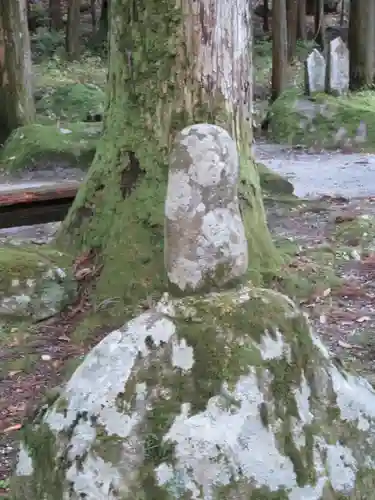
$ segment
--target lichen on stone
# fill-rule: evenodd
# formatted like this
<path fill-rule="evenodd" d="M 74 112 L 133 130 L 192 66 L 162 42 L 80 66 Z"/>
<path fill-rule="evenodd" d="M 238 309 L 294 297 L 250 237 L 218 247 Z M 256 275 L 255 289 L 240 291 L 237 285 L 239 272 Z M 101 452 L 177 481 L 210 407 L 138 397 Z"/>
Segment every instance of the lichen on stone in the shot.
<path fill-rule="evenodd" d="M 30 246 L 3 245 L 0 249 L 0 316 L 9 320 L 13 319 L 28 318 L 34 320 L 40 320 L 53 315 L 59 312 L 76 298 L 77 286 L 70 269 L 71 261 L 70 257 L 48 247 L 36 249 Z"/>
<path fill-rule="evenodd" d="M 374 480 L 375 393 L 367 382 L 335 365 L 324 346 L 311 331 L 306 318 L 289 298 L 275 291 L 244 286 L 234 290 L 205 296 L 174 299 L 165 296 L 158 305 L 109 335 L 91 351 L 61 394 L 63 411 L 58 399 L 39 422 L 26 429 L 16 476 L 13 480 L 13 500 L 21 500 L 24 490 L 49 499 L 78 498 L 83 492 L 88 500 L 103 499 L 163 498 L 172 500 L 184 497 L 247 500 L 251 497 L 294 500 L 301 498 L 324 500 L 329 497 L 338 500 L 348 495 L 369 498 L 368 484 Z M 41 450 L 42 442 L 48 452 L 37 458 L 35 449 Z M 42 471 L 48 471 L 48 481 L 42 480 Z"/>

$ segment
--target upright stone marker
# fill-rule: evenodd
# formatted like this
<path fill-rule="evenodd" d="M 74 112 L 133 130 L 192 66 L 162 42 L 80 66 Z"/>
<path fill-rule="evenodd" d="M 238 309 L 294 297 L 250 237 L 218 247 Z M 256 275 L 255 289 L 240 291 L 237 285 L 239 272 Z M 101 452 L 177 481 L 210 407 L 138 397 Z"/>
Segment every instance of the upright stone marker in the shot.
<path fill-rule="evenodd" d="M 176 138 L 174 148 L 171 154 L 168 185 L 165 207 L 166 222 L 165 247 L 165 265 L 170 283 L 183 292 L 206 290 L 225 285 L 242 276 L 246 272 L 248 263 L 247 243 L 239 209 L 237 193 L 239 174 L 239 160 L 235 142 L 223 128 L 209 124 L 198 124 L 185 128 Z"/>
<path fill-rule="evenodd" d="M 328 92 L 338 95 L 342 95 L 347 93 L 349 89 L 349 51 L 344 41 L 339 36 L 329 43 L 328 58 L 327 87 Z"/>
<path fill-rule="evenodd" d="M 305 81 L 306 93 L 309 95 L 319 92 L 325 92 L 326 65 L 325 57 L 315 48 L 309 55 L 305 63 Z"/>

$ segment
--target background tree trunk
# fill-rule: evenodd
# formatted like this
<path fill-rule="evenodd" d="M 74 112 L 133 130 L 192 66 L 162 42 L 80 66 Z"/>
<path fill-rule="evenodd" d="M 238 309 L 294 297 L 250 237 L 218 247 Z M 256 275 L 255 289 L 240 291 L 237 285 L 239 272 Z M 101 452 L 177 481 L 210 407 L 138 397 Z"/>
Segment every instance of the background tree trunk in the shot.
<path fill-rule="evenodd" d="M 374 22 L 375 24 L 375 0 L 357 0 L 351 2 L 350 7 L 348 41 L 350 60 L 350 89 L 355 90 L 367 86 L 372 86 L 374 77 L 374 61 L 375 39 Z"/>
<path fill-rule="evenodd" d="M 67 23 L 66 30 L 66 50 L 67 56 L 69 60 L 78 60 L 80 52 L 80 38 L 79 40 L 80 32 L 80 0 L 69 0 L 68 9 Z"/>
<path fill-rule="evenodd" d="M 102 0 L 101 11 L 97 30 L 94 34 L 92 38 L 92 46 L 99 46 L 108 39 L 109 23 L 109 16 L 110 0 Z"/>
<path fill-rule="evenodd" d="M 286 0 L 279 0 L 272 3 L 272 84 L 271 97 L 273 101 L 280 95 L 285 88 L 286 84 L 288 61 L 288 48 L 287 29 L 286 6 Z"/>
<path fill-rule="evenodd" d="M 324 52 L 325 44 L 325 27 L 324 4 L 324 0 L 315 0 L 315 7 L 314 24 L 315 38 L 316 42 L 319 46 L 321 51 Z"/>
<path fill-rule="evenodd" d="M 251 122 L 252 75 L 251 50 L 251 24 L 248 0 L 183 0 L 181 9 L 176 8 L 176 0 L 151 0 L 135 3 L 131 0 L 112 0 L 111 9 L 108 105 L 104 126 L 104 135 L 99 144 L 94 161 L 58 236 L 57 244 L 78 254 L 94 250 L 102 270 L 95 288 L 96 300 L 112 297 L 120 300 L 122 313 L 124 304 L 135 304 L 153 292 L 161 293 L 166 286 L 163 258 L 164 205 L 166 190 L 168 156 L 175 134 L 189 124 L 204 122 L 214 123 L 225 127 L 236 140 L 241 160 L 242 179 L 240 188 L 243 215 L 248 234 L 251 267 L 250 275 L 254 282 L 260 282 L 264 272 L 272 272 L 279 262 L 266 223 L 257 170 L 251 158 L 252 127 Z"/>
<path fill-rule="evenodd" d="M 298 4 L 299 0 L 286 0 L 287 22 L 287 28 L 288 50 L 288 58 L 289 62 L 292 61 L 295 56 L 296 52 L 297 33 L 298 15 Z"/>
<path fill-rule="evenodd" d="M 35 122 L 35 107 L 33 97 L 30 42 L 28 29 L 26 0 L 0 0 L 0 15 L 3 31 L 3 51 L 4 63 L 0 69 L 0 124 L 2 140 L 9 135 L 11 131 L 20 126 Z"/>
<path fill-rule="evenodd" d="M 306 26 L 306 0 L 299 0 L 298 3 L 298 11 L 297 32 L 297 39 L 300 40 L 305 40 L 307 39 Z"/>
<path fill-rule="evenodd" d="M 55 30 L 57 31 L 62 29 L 63 27 L 62 11 L 61 4 L 61 0 L 49 0 L 49 7 L 50 29 Z"/>

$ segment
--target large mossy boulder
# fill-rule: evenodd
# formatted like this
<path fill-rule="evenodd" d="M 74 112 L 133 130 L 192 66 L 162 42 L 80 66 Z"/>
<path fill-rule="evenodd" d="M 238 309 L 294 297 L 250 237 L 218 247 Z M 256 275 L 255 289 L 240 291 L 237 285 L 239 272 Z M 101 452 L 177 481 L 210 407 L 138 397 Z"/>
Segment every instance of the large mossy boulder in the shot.
<path fill-rule="evenodd" d="M 40 247 L 7 245 L 0 247 L 0 317 L 4 320 L 18 320 L 24 318 L 39 320 L 49 317 L 58 313 L 66 306 L 74 301 L 77 296 L 77 284 L 71 272 L 71 258 L 59 252 L 48 247 Z"/>
<path fill-rule="evenodd" d="M 42 409 L 34 422 L 25 428 L 16 473 L 11 484 L 12 500 L 39 498 L 58 500 L 83 498 L 87 500 L 110 499 L 197 499 L 332 500 L 372 498 L 375 475 L 375 392 L 365 380 L 347 372 L 333 361 L 317 337 L 312 333 L 305 315 L 286 296 L 274 291 L 246 286 L 219 294 L 171 300 L 166 297 L 155 307 L 110 334 L 91 351 L 52 405 Z"/>
<path fill-rule="evenodd" d="M 324 147 L 328 149 L 341 147 L 358 148 L 368 151 L 375 151 L 375 98 L 374 93 L 369 91 L 350 94 L 346 96 L 336 97 L 325 94 L 315 95 L 312 99 L 293 90 L 288 90 L 273 103 L 269 114 L 270 134 L 274 141 L 282 144 Z"/>
<path fill-rule="evenodd" d="M 0 162 L 7 171 L 13 171 L 29 169 L 41 169 L 55 167 L 79 167 L 84 169 L 89 167 L 95 154 L 97 142 L 102 132 L 102 123 L 73 123 L 62 126 L 57 124 L 51 125 L 34 124 L 21 127 L 14 131 L 6 142 L 0 154 Z"/>
<path fill-rule="evenodd" d="M 94 84 L 75 83 L 68 83 L 45 91 L 41 98 L 36 103 L 36 107 L 37 113 L 70 122 L 101 121 L 104 110 L 105 100 L 105 95 L 104 91 Z"/>

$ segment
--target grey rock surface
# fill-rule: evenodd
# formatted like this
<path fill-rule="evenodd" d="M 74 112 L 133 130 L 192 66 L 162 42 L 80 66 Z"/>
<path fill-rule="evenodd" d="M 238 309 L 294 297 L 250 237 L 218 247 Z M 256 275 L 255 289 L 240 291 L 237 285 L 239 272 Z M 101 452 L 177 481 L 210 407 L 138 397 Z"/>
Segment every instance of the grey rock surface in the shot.
<path fill-rule="evenodd" d="M 198 124 L 186 128 L 177 135 L 170 159 L 168 185 L 165 206 L 165 265 L 170 283 L 183 292 L 201 290 L 224 285 L 242 276 L 248 268 L 247 242 L 240 212 L 238 199 L 239 161 L 236 144 L 226 131 L 218 126 L 206 124 Z"/>
<path fill-rule="evenodd" d="M 167 296 L 158 305 L 110 334 L 91 351 L 51 408 L 45 409 L 26 431 L 12 488 L 12 499 L 39 498 L 63 500 L 84 498 L 88 500 L 195 499 L 247 500 L 251 498 L 298 500 L 340 500 L 344 498 L 371 498 L 375 469 L 375 392 L 365 380 L 347 373 L 330 359 L 326 350 L 310 329 L 306 318 L 287 297 L 270 290 L 243 287 L 236 290 L 201 297 L 170 300 Z"/>

